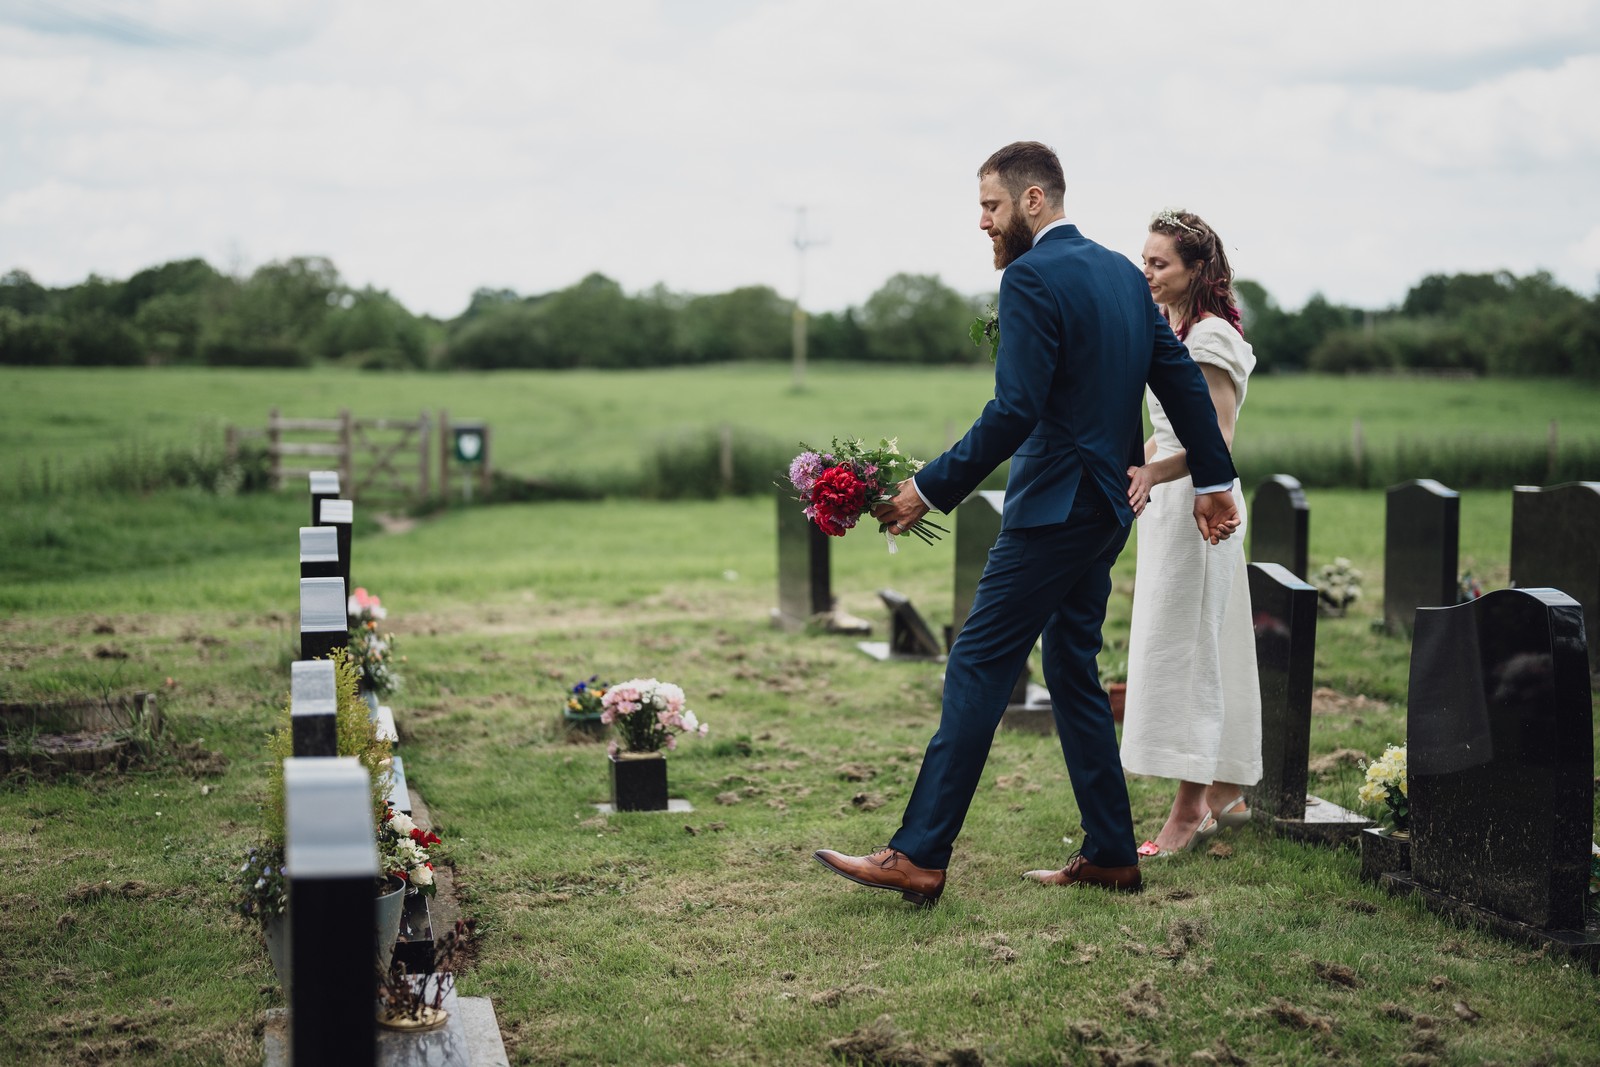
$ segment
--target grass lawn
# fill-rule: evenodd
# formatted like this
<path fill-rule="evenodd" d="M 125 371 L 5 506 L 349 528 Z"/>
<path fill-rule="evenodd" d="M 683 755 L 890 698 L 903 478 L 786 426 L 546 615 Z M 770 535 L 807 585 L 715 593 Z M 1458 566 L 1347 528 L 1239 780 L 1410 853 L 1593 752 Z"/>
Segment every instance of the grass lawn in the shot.
<path fill-rule="evenodd" d="M 871 662 L 842 637 L 780 634 L 767 624 L 776 597 L 771 500 L 665 504 L 616 501 L 453 510 L 390 533 L 365 518 L 355 545 L 355 580 L 383 597 L 406 657 L 406 688 L 394 698 L 407 770 L 447 844 L 464 911 L 480 921 L 462 992 L 492 997 L 513 1064 L 838 1064 L 828 1041 L 895 1030 L 902 1063 L 971 1048 L 990 1065 L 1229 1062 L 1227 1049 L 1251 1063 L 1593 1063 L 1600 992 L 1593 974 L 1444 919 L 1357 881 L 1357 855 L 1298 846 L 1246 829 L 1217 850 L 1151 865 L 1143 896 L 1058 892 L 1021 882 L 1020 871 L 1063 861 L 1080 831 L 1055 738 L 1000 732 L 938 907 L 926 913 L 832 877 L 809 859 L 815 847 L 866 851 L 892 834 L 938 712 L 937 666 Z M 0 562 L 0 700 L 154 688 L 170 725 L 161 755 L 130 773 L 0 784 L 1 1045 L 7 1063 L 259 1064 L 261 1013 L 282 1001 L 257 935 L 228 912 L 229 876 L 258 834 L 266 781 L 263 739 L 287 697 L 303 494 L 225 499 L 171 492 L 144 499 L 81 499 L 0 508 L 13 547 Z M 1352 806 L 1360 773 L 1349 757 L 1404 738 L 1407 645 L 1372 628 L 1381 605 L 1382 494 L 1312 492 L 1312 561 L 1347 555 L 1366 574 L 1367 595 L 1347 618 L 1320 622 L 1312 756 L 1329 757 L 1313 791 Z M 695 804 L 693 815 L 595 815 L 607 787 L 602 745 L 568 743 L 555 722 L 567 686 L 593 675 L 654 675 L 681 683 L 712 734 L 672 754 L 671 791 Z M 834 585 L 846 610 L 883 622 L 876 588 L 906 592 L 936 629 L 950 619 L 950 544 L 885 553 L 880 540 L 861 533 L 834 544 Z M 1469 493 L 1463 499 L 1462 559 L 1492 588 L 1505 586 L 1510 494 Z M 1136 778 L 1130 785 L 1138 833 L 1153 837 L 1170 799 L 1168 783 Z M 1108 639 L 1125 639 L 1132 550 L 1119 563 Z"/>

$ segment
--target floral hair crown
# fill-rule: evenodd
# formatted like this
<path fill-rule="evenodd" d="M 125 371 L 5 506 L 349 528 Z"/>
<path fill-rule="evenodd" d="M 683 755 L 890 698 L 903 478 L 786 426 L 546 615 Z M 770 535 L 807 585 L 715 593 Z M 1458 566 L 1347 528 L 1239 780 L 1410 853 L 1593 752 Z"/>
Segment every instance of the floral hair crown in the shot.
<path fill-rule="evenodd" d="M 1178 228 L 1193 234 L 1199 235 L 1200 231 L 1182 221 L 1179 216 L 1179 212 L 1168 207 L 1156 213 L 1152 218 L 1151 222 L 1152 226 L 1159 224 Z"/>

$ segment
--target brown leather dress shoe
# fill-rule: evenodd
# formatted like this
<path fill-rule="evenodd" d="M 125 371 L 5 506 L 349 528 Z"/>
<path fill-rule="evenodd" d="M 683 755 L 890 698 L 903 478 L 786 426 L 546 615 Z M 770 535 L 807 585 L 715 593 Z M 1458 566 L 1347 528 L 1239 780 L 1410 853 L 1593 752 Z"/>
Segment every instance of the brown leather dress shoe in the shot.
<path fill-rule="evenodd" d="M 1092 885 L 1120 892 L 1136 893 L 1142 891 L 1142 875 L 1137 864 L 1128 866 L 1101 867 L 1088 861 L 1080 852 L 1073 855 L 1066 867 L 1058 871 L 1038 870 L 1025 872 L 1024 877 L 1047 884 L 1056 885 Z"/>
<path fill-rule="evenodd" d="M 866 856 L 854 857 L 825 849 L 813 853 L 819 863 L 841 876 L 864 886 L 899 891 L 904 899 L 922 907 L 930 907 L 937 902 L 943 890 L 946 874 L 944 870 L 924 869 L 913 864 L 905 854 L 887 847 Z"/>

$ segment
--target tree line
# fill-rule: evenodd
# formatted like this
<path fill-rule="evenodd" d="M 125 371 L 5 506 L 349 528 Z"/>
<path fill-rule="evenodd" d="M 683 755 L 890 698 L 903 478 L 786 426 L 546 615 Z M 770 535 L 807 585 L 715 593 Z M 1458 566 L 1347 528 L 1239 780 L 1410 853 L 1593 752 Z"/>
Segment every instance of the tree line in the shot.
<path fill-rule="evenodd" d="M 150 267 L 122 281 L 97 277 L 63 288 L 44 287 L 21 269 L 0 276 L 0 364 L 81 366 L 192 365 L 296 367 L 330 364 L 371 369 L 629 368 L 738 361 L 784 361 L 792 358 L 794 303 L 767 286 L 750 286 L 711 296 L 675 293 L 662 286 L 631 294 L 605 275 L 591 274 L 566 289 L 535 295 L 480 288 L 460 315 L 447 321 L 413 314 L 384 290 L 350 287 L 325 257 L 297 257 L 267 264 L 241 278 L 195 258 Z M 1348 372 L 1407 370 L 1600 378 L 1600 295 L 1584 298 L 1541 271 L 1521 277 L 1500 273 L 1430 275 L 1410 289 L 1401 305 L 1374 311 L 1331 303 L 1318 293 L 1296 311 L 1285 310 L 1255 281 L 1238 281 L 1245 328 L 1264 371 Z M 982 363 L 988 356 L 968 340 L 968 326 L 996 298 L 960 294 L 932 275 L 902 274 L 891 277 L 861 305 L 807 316 L 808 355 L 812 360 L 919 364 Z"/>

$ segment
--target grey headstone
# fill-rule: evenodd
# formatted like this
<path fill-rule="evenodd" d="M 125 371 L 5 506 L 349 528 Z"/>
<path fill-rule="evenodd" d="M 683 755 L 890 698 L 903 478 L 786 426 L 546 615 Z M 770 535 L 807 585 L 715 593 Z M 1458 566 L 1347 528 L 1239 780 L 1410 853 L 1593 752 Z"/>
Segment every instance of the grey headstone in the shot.
<path fill-rule="evenodd" d="M 294 755 L 298 757 L 337 756 L 337 688 L 335 668 L 331 660 L 321 659 L 313 661 L 296 661 L 291 666 L 291 723 Z"/>
<path fill-rule="evenodd" d="M 1513 489 L 1510 576 L 1512 586 L 1520 588 L 1548 587 L 1560 590 L 1581 604 L 1587 637 L 1589 671 L 1600 671 L 1600 482 L 1564 483 L 1546 488 L 1520 487 Z"/>
<path fill-rule="evenodd" d="M 1582 608 L 1572 597 L 1554 589 L 1498 590 L 1461 606 L 1418 610 L 1413 640 L 1407 728 L 1412 877 L 1420 885 L 1501 916 L 1545 930 L 1583 930 L 1589 871 L 1594 798 L 1592 705 Z"/>
<path fill-rule="evenodd" d="M 1419 479 L 1388 488 L 1386 497 L 1384 576 L 1384 613 L 1386 625 L 1392 630 L 1409 631 L 1418 607 L 1447 607 L 1456 604 L 1459 584 L 1458 561 L 1460 510 L 1459 494 L 1430 479 Z"/>
<path fill-rule="evenodd" d="M 1249 506 L 1249 561 L 1280 564 L 1301 580 L 1307 579 L 1309 567 L 1308 545 L 1309 525 L 1309 507 L 1300 483 L 1293 477 L 1281 474 L 1272 476 L 1257 488 Z"/>
<path fill-rule="evenodd" d="M 946 640 L 947 647 L 952 647 L 972 608 L 978 586 L 991 549 L 999 537 L 1005 497 L 1003 490 L 979 490 L 956 507 L 953 586 L 954 591 L 952 621 Z M 1054 731 L 1054 714 L 1048 689 L 1031 682 L 1029 669 L 1025 666 L 1012 688 L 1002 727 L 1049 734 Z"/>
<path fill-rule="evenodd" d="M 372 1067 L 375 1063 L 376 932 L 374 898 L 378 869 L 369 775 L 355 758 L 289 759 L 284 762 L 286 861 L 289 877 L 291 971 L 294 975 L 290 1018 L 292 1061 L 296 1067 Z"/>
<path fill-rule="evenodd" d="M 334 650 L 347 648 L 349 635 L 345 582 L 339 578 L 307 578 L 300 581 L 300 613 L 301 659 L 318 659 L 330 656 Z"/>
<path fill-rule="evenodd" d="M 317 525 L 299 528 L 300 556 L 300 578 L 323 577 L 342 577 L 338 547 L 337 531 L 334 527 Z"/>

